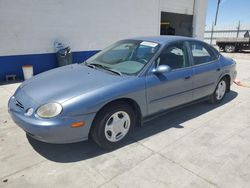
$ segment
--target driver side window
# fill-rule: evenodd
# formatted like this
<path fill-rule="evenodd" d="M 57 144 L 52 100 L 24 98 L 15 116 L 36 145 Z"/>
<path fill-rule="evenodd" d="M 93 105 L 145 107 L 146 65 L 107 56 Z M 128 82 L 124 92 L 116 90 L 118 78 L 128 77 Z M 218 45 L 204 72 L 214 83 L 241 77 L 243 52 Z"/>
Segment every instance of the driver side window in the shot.
<path fill-rule="evenodd" d="M 177 42 L 179 43 L 172 44 L 166 47 L 165 48 L 157 59 L 156 62 L 157 62 L 157 66 L 164 65 L 168 65 L 172 70 L 177 69 L 184 68 L 189 66 L 187 56 L 186 48 L 183 42 Z"/>

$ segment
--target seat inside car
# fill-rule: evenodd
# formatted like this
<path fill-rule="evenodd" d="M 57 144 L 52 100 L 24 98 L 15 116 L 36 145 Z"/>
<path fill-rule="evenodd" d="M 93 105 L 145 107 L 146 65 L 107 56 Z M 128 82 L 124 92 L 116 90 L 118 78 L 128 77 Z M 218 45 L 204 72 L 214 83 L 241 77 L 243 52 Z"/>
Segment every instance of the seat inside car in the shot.
<path fill-rule="evenodd" d="M 182 55 L 178 55 L 170 52 L 166 53 L 164 53 L 160 55 L 160 60 L 159 65 L 167 65 L 172 69 L 176 69 L 184 67 L 184 60 Z"/>

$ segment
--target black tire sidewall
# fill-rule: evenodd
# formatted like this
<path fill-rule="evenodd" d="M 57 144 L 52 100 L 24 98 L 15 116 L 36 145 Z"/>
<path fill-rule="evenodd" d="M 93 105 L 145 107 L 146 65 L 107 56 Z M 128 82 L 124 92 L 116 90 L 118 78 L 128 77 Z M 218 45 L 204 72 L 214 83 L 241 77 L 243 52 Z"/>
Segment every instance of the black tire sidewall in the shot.
<path fill-rule="evenodd" d="M 94 125 L 94 127 L 92 135 L 93 140 L 101 147 L 105 149 L 113 149 L 117 147 L 127 140 L 128 137 L 134 129 L 136 121 L 136 117 L 134 113 L 134 111 L 128 104 L 124 103 L 116 103 L 118 104 L 111 105 L 101 110 L 98 114 L 94 121 L 93 127 Z M 111 116 L 112 115 L 119 111 L 123 111 L 127 113 L 129 115 L 130 119 L 130 127 L 128 132 L 125 137 L 121 140 L 117 142 L 111 142 L 106 138 L 105 133 L 105 127 L 106 123 Z"/>

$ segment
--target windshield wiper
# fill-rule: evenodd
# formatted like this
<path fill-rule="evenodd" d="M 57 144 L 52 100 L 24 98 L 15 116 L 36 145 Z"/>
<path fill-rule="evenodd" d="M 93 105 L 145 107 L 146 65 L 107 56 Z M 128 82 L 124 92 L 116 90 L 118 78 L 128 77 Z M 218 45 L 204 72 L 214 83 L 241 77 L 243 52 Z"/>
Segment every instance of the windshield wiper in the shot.
<path fill-rule="evenodd" d="M 96 67 L 94 65 L 90 64 L 85 63 L 87 64 L 85 65 L 91 68 L 96 69 Z"/>
<path fill-rule="evenodd" d="M 86 65 L 92 68 L 96 69 L 96 67 L 103 68 L 101 69 L 107 70 L 111 72 L 115 73 L 121 76 L 122 76 L 122 73 L 119 71 L 106 66 L 96 63 L 89 63 L 91 64 L 86 63 Z"/>

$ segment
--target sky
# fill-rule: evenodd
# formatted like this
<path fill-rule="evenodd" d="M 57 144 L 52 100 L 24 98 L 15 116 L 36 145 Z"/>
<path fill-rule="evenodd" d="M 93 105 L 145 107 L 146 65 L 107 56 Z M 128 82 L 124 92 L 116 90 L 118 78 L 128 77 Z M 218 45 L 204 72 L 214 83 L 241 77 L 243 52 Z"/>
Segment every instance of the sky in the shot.
<path fill-rule="evenodd" d="M 250 0 L 221 0 L 218 16 L 217 23 L 217 25 L 223 24 L 234 24 L 239 22 L 244 23 L 250 23 Z M 208 6 L 206 24 L 207 26 L 212 24 L 214 22 L 218 0 L 208 0 Z"/>

